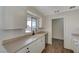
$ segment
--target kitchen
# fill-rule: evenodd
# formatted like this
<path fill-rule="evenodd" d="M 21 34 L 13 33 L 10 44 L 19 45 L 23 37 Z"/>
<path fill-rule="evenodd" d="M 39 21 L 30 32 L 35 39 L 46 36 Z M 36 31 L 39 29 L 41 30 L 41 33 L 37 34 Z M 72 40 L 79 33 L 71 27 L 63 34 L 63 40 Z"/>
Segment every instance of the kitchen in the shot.
<path fill-rule="evenodd" d="M 54 19 L 63 18 L 64 22 L 63 26 L 64 25 L 63 29 L 64 27 L 63 31 L 65 32 L 63 34 L 64 38 L 63 36 L 64 40 L 63 38 L 64 44 L 63 43 L 65 49 L 66 47 L 66 50 L 70 50 L 75 52 L 79 52 L 79 49 L 78 51 L 74 50 L 77 48 L 78 50 L 78 46 L 75 48 L 74 49 L 75 44 L 73 45 L 74 42 L 72 42 L 73 40 L 74 35 L 76 31 L 79 32 L 75 29 L 78 29 L 79 28 L 78 19 L 79 7 L 69 6 L 70 7 L 64 6 L 65 7 L 61 6 L 51 6 L 53 7 L 48 6 L 50 7 L 46 6 L 47 7 L 43 6 L 44 7 L 39 6 L 35 7 L 36 6 L 0 6 L 0 52 L 3 53 L 39 53 L 43 52 L 46 48 L 47 44 L 50 45 L 52 45 L 52 40 L 53 42 L 52 37 L 53 39 L 52 34 L 52 19 Z M 50 46 L 49 45 L 48 50 L 50 50 L 53 48 L 49 48 L 52 46 Z M 55 9 L 55 11 L 53 10 L 50 10 L 52 9 L 50 8 Z M 54 13 L 54 14 L 51 12 L 53 11 L 55 12 Z M 47 53 L 51 53 L 53 52 L 49 52 Z M 68 53 L 70 53 L 69 51 Z"/>
<path fill-rule="evenodd" d="M 0 39 L 1 37 L 0 44 L 0 52 L 6 52 L 6 51 L 9 47 L 10 50 L 11 48 L 12 47 L 14 46 L 11 46 L 10 45 L 10 49 L 9 46 L 5 47 L 7 46 L 5 45 L 9 45 L 8 44 L 13 42 L 16 41 L 17 41 L 16 43 L 19 44 L 18 41 L 16 40 L 19 40 L 17 39 L 24 37 L 22 38 L 26 38 L 26 42 L 28 38 L 29 39 L 28 42 L 27 44 L 27 42 L 23 44 L 25 45 L 20 47 L 21 48 L 25 46 L 33 41 L 35 41 L 31 39 L 36 39 L 34 40 L 39 39 L 43 39 L 41 37 L 45 35 L 45 33 L 41 34 L 38 32 L 37 32 L 34 34 L 39 33 L 36 35 L 32 35 L 32 34 L 30 31 L 29 34 L 26 30 L 27 24 L 27 14 L 34 15 L 34 17 L 40 18 L 39 19 L 39 29 L 40 27 L 39 31 L 41 31 L 41 29 L 44 33 L 42 26 L 42 17 L 43 17 L 41 13 L 37 13 L 39 12 L 32 7 L 25 7 L 21 6 L 20 8 L 20 6 L 12 7 L 8 6 L 10 7 L 0 7 L 0 13 L 3 13 L 1 14 L 0 15 L 1 15 L 0 18 L 2 18 L 2 20 L 0 20 L 1 23 L 0 24 L 3 26 L 1 27 L 0 25 L 1 29 L 0 27 L 1 31 L 0 32 L 1 36 Z M 13 51 L 17 50 L 15 49 L 19 46 L 16 46 L 16 48 L 14 47 L 14 48 L 15 50 Z M 43 51 L 44 47 L 44 45 L 42 48 Z M 21 43 L 25 42 L 24 40 L 23 42 L 19 42 Z M 8 52 L 12 52 L 10 51 L 8 50 Z M 37 40 L 38 44 L 40 41 L 38 42 Z M 45 46 L 45 41 L 44 44 Z"/>

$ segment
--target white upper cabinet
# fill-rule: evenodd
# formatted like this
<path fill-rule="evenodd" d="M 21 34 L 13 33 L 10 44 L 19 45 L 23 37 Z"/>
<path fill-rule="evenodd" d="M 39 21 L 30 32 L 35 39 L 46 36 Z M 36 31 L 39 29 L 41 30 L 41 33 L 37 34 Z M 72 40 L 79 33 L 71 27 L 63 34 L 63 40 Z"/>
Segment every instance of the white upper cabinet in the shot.
<path fill-rule="evenodd" d="M 3 25 L 2 27 L 2 22 L 3 18 L 2 20 L 3 16 L 2 18 L 3 14 L 2 16 L 3 7 L 0 6 L 0 29 L 2 29 Z"/>
<path fill-rule="evenodd" d="M 27 16 L 26 7 L 21 6 L 23 7 L 17 6 L 18 7 L 12 6 L 14 7 L 10 6 L 12 7 L 8 6 L 10 7 L 4 7 L 4 13 L 3 11 L 4 15 L 4 25 L 3 29 L 24 29 L 26 26 L 26 21 L 24 21 L 28 18 L 26 18 Z"/>

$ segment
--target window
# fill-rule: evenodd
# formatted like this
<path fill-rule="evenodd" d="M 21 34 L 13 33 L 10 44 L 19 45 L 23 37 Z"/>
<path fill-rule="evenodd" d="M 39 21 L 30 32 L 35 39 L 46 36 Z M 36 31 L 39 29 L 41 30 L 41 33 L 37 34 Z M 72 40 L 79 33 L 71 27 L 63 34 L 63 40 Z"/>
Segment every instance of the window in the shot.
<path fill-rule="evenodd" d="M 35 30 L 33 31 L 37 31 L 38 27 L 38 23 L 37 19 L 32 17 L 31 20 L 32 18 L 32 31 Z"/>
<path fill-rule="evenodd" d="M 25 32 L 30 32 L 39 30 L 38 29 L 38 19 L 34 17 L 30 16 L 27 16 L 27 27 Z"/>

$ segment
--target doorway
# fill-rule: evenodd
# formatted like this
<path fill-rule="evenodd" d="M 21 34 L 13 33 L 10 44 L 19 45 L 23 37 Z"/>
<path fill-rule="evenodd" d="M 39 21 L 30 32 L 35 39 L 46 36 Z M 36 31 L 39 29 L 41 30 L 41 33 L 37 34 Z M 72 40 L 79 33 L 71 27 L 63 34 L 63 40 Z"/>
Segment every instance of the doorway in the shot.
<path fill-rule="evenodd" d="M 62 18 L 58 18 L 56 19 L 52 19 L 52 39 L 55 39 L 64 40 L 64 19 Z"/>

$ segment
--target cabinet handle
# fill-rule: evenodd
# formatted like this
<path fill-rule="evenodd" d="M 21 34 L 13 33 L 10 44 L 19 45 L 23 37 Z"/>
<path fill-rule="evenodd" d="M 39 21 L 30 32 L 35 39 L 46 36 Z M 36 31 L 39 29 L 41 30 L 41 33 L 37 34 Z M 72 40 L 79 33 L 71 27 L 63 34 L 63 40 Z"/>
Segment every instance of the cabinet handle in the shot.
<path fill-rule="evenodd" d="M 25 53 L 27 53 L 31 52 L 29 51 L 27 52 Z"/>
<path fill-rule="evenodd" d="M 29 49 L 28 47 L 27 49 Z"/>
<path fill-rule="evenodd" d="M 28 52 L 30 52 L 29 50 Z"/>
<path fill-rule="evenodd" d="M 29 51 L 27 52 L 25 53 L 27 53 L 31 52 Z"/>

